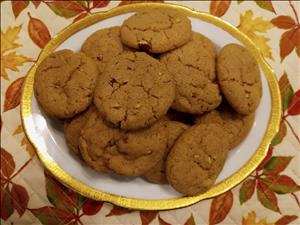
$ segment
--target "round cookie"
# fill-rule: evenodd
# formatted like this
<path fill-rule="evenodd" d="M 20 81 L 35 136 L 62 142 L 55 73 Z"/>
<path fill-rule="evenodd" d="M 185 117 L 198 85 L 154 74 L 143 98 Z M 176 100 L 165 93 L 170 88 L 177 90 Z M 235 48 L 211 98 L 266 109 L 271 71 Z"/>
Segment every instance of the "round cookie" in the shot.
<path fill-rule="evenodd" d="M 115 126 L 128 130 L 138 129 L 149 126 L 165 114 L 172 103 L 175 95 L 175 89 L 172 77 L 163 64 L 142 52 L 124 52 L 111 60 L 106 69 L 99 80 L 95 90 L 94 98 L 94 102 L 103 117 Z"/>
<path fill-rule="evenodd" d="M 186 195 L 193 196 L 205 192 L 213 185 L 225 162 L 228 150 L 228 139 L 223 136 L 223 128 L 217 124 L 196 124 L 181 135 L 169 153 L 166 164 L 166 172 L 168 181 L 174 189 Z"/>
<path fill-rule="evenodd" d="M 167 182 L 165 171 L 165 162 L 167 158 L 170 149 L 171 149 L 175 142 L 178 138 L 188 127 L 189 126 L 182 123 L 174 121 L 168 121 L 166 125 L 166 128 L 168 133 L 167 146 L 167 150 L 166 150 L 163 158 L 152 168 L 143 175 L 144 178 L 151 182 L 161 184 L 166 184 Z"/>
<path fill-rule="evenodd" d="M 255 116 L 254 113 L 247 115 L 242 115 L 237 113 L 233 110 L 228 107 L 227 107 L 217 111 L 219 110 L 214 110 L 198 118 L 197 122 L 203 124 L 210 124 L 215 123 L 219 125 L 223 128 L 223 133 L 225 133 L 229 136 L 230 142 L 229 148 L 232 149 L 242 142 L 249 132 L 250 131 L 254 121 Z"/>
<path fill-rule="evenodd" d="M 44 60 L 38 67 L 35 75 L 34 88 L 36 98 L 43 109 L 50 117 L 61 119 L 70 118 L 86 109 L 91 103 L 98 73 L 97 67 L 93 60 L 82 53 L 75 53 L 70 50 L 61 50 L 53 53 Z"/>
<path fill-rule="evenodd" d="M 259 68 L 256 61 L 248 50 L 242 46 L 235 44 L 229 44 L 222 48 L 217 58 L 217 76 L 221 90 L 228 102 L 238 113 L 242 114 L 247 115 L 255 111 L 260 101 L 262 94 L 262 87 Z"/>
<path fill-rule="evenodd" d="M 95 32 L 86 39 L 81 48 L 81 51 L 85 53 L 85 54 L 93 59 L 94 59 L 98 66 L 100 72 L 101 74 L 104 70 L 106 65 L 110 59 L 124 51 L 123 50 L 123 48 L 120 37 L 120 27 L 115 27 L 105 28 L 97 31 Z"/>
<path fill-rule="evenodd" d="M 120 34 L 121 32 L 121 39 L 124 44 L 136 49 L 140 49 L 147 52 L 158 53 L 162 53 L 179 47 L 189 41 L 191 37 L 191 22 L 187 17 L 175 10 L 163 10 L 157 9 L 155 10 L 139 12 L 130 17 L 124 21 L 121 27 Z"/>

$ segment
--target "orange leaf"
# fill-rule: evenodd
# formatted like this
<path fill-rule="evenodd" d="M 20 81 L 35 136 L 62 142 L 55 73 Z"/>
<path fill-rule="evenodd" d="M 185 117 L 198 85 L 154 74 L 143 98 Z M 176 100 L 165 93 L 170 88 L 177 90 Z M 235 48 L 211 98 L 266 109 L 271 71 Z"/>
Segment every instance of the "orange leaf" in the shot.
<path fill-rule="evenodd" d="M 300 45 L 297 45 L 296 48 L 296 52 L 299 58 L 300 56 Z"/>
<path fill-rule="evenodd" d="M 140 217 L 142 224 L 143 225 L 147 225 L 151 223 L 156 217 L 158 213 L 157 211 L 140 211 Z"/>
<path fill-rule="evenodd" d="M 288 115 L 299 115 L 300 113 L 300 90 L 298 90 L 294 95 L 289 105 L 288 110 Z"/>
<path fill-rule="evenodd" d="M 29 199 L 29 196 L 26 189 L 22 186 L 17 184 L 13 184 L 12 187 L 11 191 L 11 195 L 13 200 L 13 206 L 17 211 L 20 216 L 22 216 L 24 213 L 27 207 Z"/>
<path fill-rule="evenodd" d="M 3 148 L 1 148 L 0 155 L 1 169 L 1 173 L 4 177 L 9 178 L 11 176 L 15 169 L 15 163 L 12 155 Z"/>
<path fill-rule="evenodd" d="M 270 223 L 264 218 L 265 219 L 260 219 L 256 217 L 256 213 L 253 211 L 251 211 L 247 216 L 242 218 L 242 225 L 274 225 L 274 223 Z"/>
<path fill-rule="evenodd" d="M 6 91 L 5 95 L 4 106 L 4 112 L 12 109 L 16 107 L 20 104 L 21 95 L 22 87 L 24 81 L 24 77 L 21 77 L 16 80 L 11 84 L 10 85 Z"/>
<path fill-rule="evenodd" d="M 112 209 L 106 216 L 106 217 L 115 216 L 126 214 L 131 213 L 132 211 L 128 209 L 117 206 L 114 205 Z"/>
<path fill-rule="evenodd" d="M 291 53 L 295 47 L 296 46 L 292 39 L 296 31 L 294 28 L 283 33 L 280 40 L 280 51 L 281 63 L 285 58 L 285 57 Z"/>
<path fill-rule="evenodd" d="M 209 224 L 211 225 L 219 223 L 225 219 L 231 208 L 233 204 L 233 195 L 231 191 L 228 191 L 220 195 L 213 199 L 211 204 L 209 216 Z"/>
<path fill-rule="evenodd" d="M 30 1 L 34 4 L 35 8 L 38 8 L 39 4 L 40 6 L 41 0 L 32 0 Z"/>
<path fill-rule="evenodd" d="M 296 24 L 294 20 L 294 19 L 289 16 L 279 16 L 271 20 L 271 23 L 275 26 L 282 29 L 288 29 L 292 28 Z"/>
<path fill-rule="evenodd" d="M 184 224 L 185 225 L 196 225 L 193 215 L 192 213 L 191 215 L 188 219 Z"/>
<path fill-rule="evenodd" d="M 12 10 L 14 14 L 15 18 L 17 18 L 20 13 L 29 5 L 29 1 L 28 0 L 26 1 L 15 0 L 11 2 L 12 8 Z"/>
<path fill-rule="evenodd" d="M 296 215 L 286 215 L 282 217 L 274 223 L 276 224 L 274 225 L 286 225 L 290 223 L 298 218 Z"/>
<path fill-rule="evenodd" d="M 257 195 L 258 199 L 263 206 L 269 209 L 280 213 L 280 210 L 278 206 L 278 201 L 276 196 L 274 192 L 270 190 L 268 186 L 259 180 L 257 184 Z"/>
<path fill-rule="evenodd" d="M 251 198 L 254 192 L 255 188 L 256 181 L 253 179 L 246 179 L 248 180 L 244 181 L 241 187 L 239 192 L 239 196 L 240 204 L 242 204 Z"/>
<path fill-rule="evenodd" d="M 213 0 L 215 1 L 211 1 L 210 6 L 210 13 L 215 16 L 220 17 L 224 15 L 228 9 L 231 3 L 231 0 L 223 0 L 219 1 L 217 0 Z"/>
<path fill-rule="evenodd" d="M 171 224 L 166 222 L 159 216 L 158 215 L 159 224 L 162 225 L 171 225 Z"/>
<path fill-rule="evenodd" d="M 85 12 L 83 13 L 82 13 L 75 18 L 74 17 L 73 23 L 78 21 L 83 18 L 87 16 L 87 13 Z"/>
<path fill-rule="evenodd" d="M 292 42 L 293 42 L 295 46 L 300 46 L 300 27 L 298 27 L 295 31 L 294 35 L 292 37 Z"/>
<path fill-rule="evenodd" d="M 30 37 L 35 44 L 41 48 L 44 48 L 46 44 L 50 41 L 51 37 L 50 33 L 48 29 L 44 23 L 40 20 L 32 17 L 31 16 L 29 12 L 28 15 L 30 18 L 28 25 L 28 32 Z"/>

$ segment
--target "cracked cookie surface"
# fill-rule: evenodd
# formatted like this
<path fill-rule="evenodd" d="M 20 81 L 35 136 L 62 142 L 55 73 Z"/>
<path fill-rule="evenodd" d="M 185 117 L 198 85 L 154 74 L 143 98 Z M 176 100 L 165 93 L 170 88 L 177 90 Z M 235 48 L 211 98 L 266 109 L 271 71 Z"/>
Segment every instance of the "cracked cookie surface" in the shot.
<path fill-rule="evenodd" d="M 167 158 L 170 149 L 171 149 L 175 142 L 178 138 L 189 126 L 185 124 L 175 121 L 168 121 L 166 124 L 167 136 L 168 134 L 167 143 L 167 148 L 162 159 L 152 168 L 143 175 L 144 178 L 151 182 L 160 184 L 164 184 L 168 183 L 167 180 L 165 172 L 165 162 Z"/>
<path fill-rule="evenodd" d="M 210 124 L 215 123 L 219 125 L 223 128 L 223 133 L 229 137 L 230 143 L 229 148 L 231 149 L 235 147 L 242 142 L 249 132 L 250 131 L 254 121 L 255 116 L 254 113 L 247 115 L 243 115 L 239 114 L 232 109 L 228 107 L 223 107 L 222 109 L 218 110 L 214 110 L 198 118 L 197 122 L 203 124 Z"/>
<path fill-rule="evenodd" d="M 146 127 L 152 124 L 165 114 L 172 103 L 175 95 L 175 89 L 172 77 L 163 64 L 144 53 L 140 52 L 124 52 L 110 61 L 101 77 L 98 81 L 95 91 L 94 98 L 94 102 L 103 117 L 112 124 L 122 129 L 131 130 Z"/>
<path fill-rule="evenodd" d="M 221 171 L 225 162 L 228 150 L 228 139 L 222 135 L 223 131 L 223 128 L 217 124 L 197 124 L 192 127 L 183 133 L 175 143 L 168 156 L 166 164 L 166 172 L 168 181 L 174 189 L 186 195 L 193 196 L 204 192 L 212 187 L 218 175 Z"/>
<path fill-rule="evenodd" d="M 230 105 L 235 109 L 238 113 L 246 115 L 251 113 L 255 111 L 259 104 L 262 94 L 262 87 L 259 67 L 256 61 L 247 49 L 239 45 L 235 44 L 229 44 L 222 48 L 217 58 L 217 76 L 222 92 Z"/>
<path fill-rule="evenodd" d="M 148 51 L 154 53 L 162 53 L 176 48 L 184 44 L 191 39 L 191 23 L 189 19 L 185 16 L 175 10 L 165 10 L 155 9 L 155 10 L 139 12 L 125 20 L 121 27 L 121 39 L 124 44 L 136 49 L 140 49 Z"/>
<path fill-rule="evenodd" d="M 98 73 L 97 67 L 93 60 L 82 53 L 75 53 L 70 50 L 61 50 L 50 54 L 38 67 L 35 76 L 34 87 L 35 95 L 39 103 L 48 116 L 60 119 L 70 118 L 86 109 L 91 103 Z"/>
<path fill-rule="evenodd" d="M 120 37 L 120 27 L 109 27 L 111 28 L 106 28 L 99 30 L 95 32 L 86 39 L 81 48 L 81 51 L 85 53 L 85 54 L 93 59 L 94 59 L 97 64 L 100 74 L 104 71 L 106 65 L 110 59 L 124 51 L 123 50 L 123 48 Z"/>

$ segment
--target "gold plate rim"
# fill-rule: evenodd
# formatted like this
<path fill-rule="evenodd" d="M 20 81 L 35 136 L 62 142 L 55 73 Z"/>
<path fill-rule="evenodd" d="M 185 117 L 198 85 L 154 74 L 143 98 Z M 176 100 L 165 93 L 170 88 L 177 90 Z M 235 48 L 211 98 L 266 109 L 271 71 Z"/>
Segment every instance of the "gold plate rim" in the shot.
<path fill-rule="evenodd" d="M 254 171 L 266 155 L 272 139 L 278 131 L 281 115 L 281 99 L 277 80 L 273 71 L 254 44 L 248 37 L 231 24 L 209 14 L 202 12 L 196 11 L 186 7 L 173 4 L 159 3 L 138 3 L 114 8 L 108 11 L 96 13 L 68 26 L 60 32 L 47 44 L 38 57 L 37 61 L 29 71 L 24 82 L 21 100 L 21 118 L 25 133 L 29 140 L 36 150 L 38 156 L 48 170 L 58 179 L 67 186 L 73 189 L 82 195 L 93 199 L 112 203 L 119 206 L 132 209 L 145 210 L 165 210 L 179 208 L 191 205 L 201 200 L 214 197 L 227 191 L 241 182 Z M 180 11 L 190 17 L 197 18 L 221 28 L 243 43 L 251 52 L 255 57 L 260 65 L 264 73 L 268 83 L 272 101 L 271 104 L 271 113 L 267 129 L 261 142 L 257 150 L 248 162 L 236 172 L 229 177 L 213 187 L 207 192 L 197 196 L 158 200 L 150 200 L 131 198 L 111 194 L 92 188 L 73 177 L 67 173 L 50 157 L 44 154 L 40 151 L 28 129 L 26 121 L 27 117 L 31 116 L 31 107 L 33 92 L 33 85 L 35 70 L 39 63 L 59 45 L 73 34 L 95 23 L 108 18 L 126 13 L 139 11 L 145 9 L 156 9 L 159 8 L 172 8 Z"/>

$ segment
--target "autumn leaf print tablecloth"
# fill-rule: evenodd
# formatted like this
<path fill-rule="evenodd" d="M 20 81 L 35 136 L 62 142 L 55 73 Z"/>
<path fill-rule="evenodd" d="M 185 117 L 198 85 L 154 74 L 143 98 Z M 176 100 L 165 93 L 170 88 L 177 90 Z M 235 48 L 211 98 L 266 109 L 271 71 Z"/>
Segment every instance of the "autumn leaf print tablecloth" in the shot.
<path fill-rule="evenodd" d="M 167 211 L 132 211 L 101 202 L 97 202 L 83 197 L 62 185 L 44 170 L 25 135 L 21 125 L 19 108 L 22 84 L 29 69 L 36 60 L 41 50 L 54 35 L 72 23 L 98 11 L 107 10 L 120 5 L 133 3 L 130 1 L 66 1 L 1 1 L 1 164 L 1 224 L 26 225 L 37 224 L 54 225 L 67 224 L 71 225 L 126 224 L 151 224 L 170 225 L 219 224 L 270 225 L 300 224 L 300 165 L 300 59 L 300 27 L 299 23 L 300 3 L 296 1 L 185 1 L 171 2 L 183 5 L 218 16 L 232 24 L 251 38 L 274 70 L 278 79 L 282 98 L 283 113 L 279 132 L 273 140 L 267 156 L 260 166 L 248 178 L 235 188 L 213 199 L 202 201 L 187 208 Z"/>

